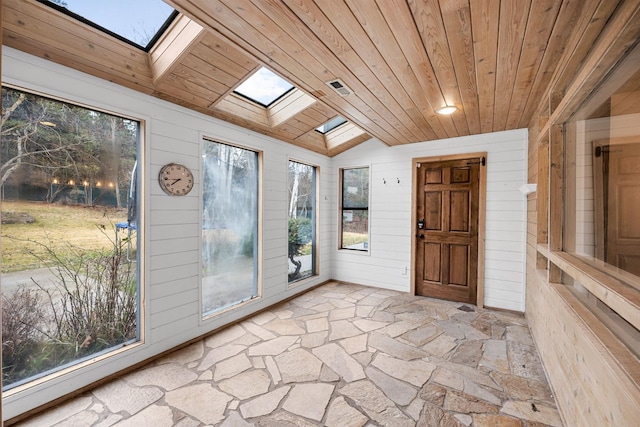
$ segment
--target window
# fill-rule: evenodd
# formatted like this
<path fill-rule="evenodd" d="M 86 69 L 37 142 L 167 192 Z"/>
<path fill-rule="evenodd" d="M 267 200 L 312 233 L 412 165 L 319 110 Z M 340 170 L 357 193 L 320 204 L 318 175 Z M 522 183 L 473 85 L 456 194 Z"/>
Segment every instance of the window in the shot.
<path fill-rule="evenodd" d="M 340 249 L 347 249 L 361 251 L 368 251 L 369 247 L 369 229 L 368 225 L 369 217 L 369 167 L 361 167 L 359 168 L 350 168 L 341 170 L 341 208 Z"/>
<path fill-rule="evenodd" d="M 259 104 L 264 107 L 268 107 L 281 98 L 295 87 L 291 84 L 266 68 L 262 67 L 255 73 L 236 88 L 234 92 L 241 95 L 250 100 Z"/>
<path fill-rule="evenodd" d="M 637 344 L 640 338 L 636 301 L 640 290 L 640 223 L 636 216 L 640 210 L 640 101 L 640 46 L 636 46 L 631 52 L 604 80 L 564 125 L 564 147 L 559 147 L 559 137 L 554 148 L 564 154 L 564 184 L 563 214 L 551 217 L 554 222 L 563 217 L 562 253 L 550 253 L 551 261 L 562 267 L 561 280 L 573 295 L 585 305 L 637 357 L 640 353 Z M 578 275 L 575 270 L 587 272 Z"/>
<path fill-rule="evenodd" d="M 2 376 L 4 391 L 140 340 L 139 272 L 140 238 L 138 223 L 137 158 L 140 147 L 140 122 L 10 88 L 2 87 L 3 120 L 1 150 L 3 180 L 1 189 L 2 207 Z"/>
<path fill-rule="evenodd" d="M 293 161 L 289 161 L 288 172 L 288 261 L 288 279 L 290 283 L 310 277 L 316 274 L 316 167 Z"/>
<path fill-rule="evenodd" d="M 347 120 L 340 116 L 337 116 L 324 124 L 315 129 L 319 132 L 322 134 L 325 134 L 338 127 L 347 122 Z"/>
<path fill-rule="evenodd" d="M 138 0 L 134 1 L 120 0 L 98 1 L 76 0 L 38 0 L 43 3 L 76 19 L 141 49 L 148 51 L 178 14 L 174 9 L 161 0 Z"/>
<path fill-rule="evenodd" d="M 202 306 L 203 316 L 207 316 L 256 297 L 258 293 L 258 194 L 259 173 L 258 169 L 259 155 L 253 151 L 209 140 L 203 140 L 203 189 L 202 204 L 203 208 L 202 229 Z"/>

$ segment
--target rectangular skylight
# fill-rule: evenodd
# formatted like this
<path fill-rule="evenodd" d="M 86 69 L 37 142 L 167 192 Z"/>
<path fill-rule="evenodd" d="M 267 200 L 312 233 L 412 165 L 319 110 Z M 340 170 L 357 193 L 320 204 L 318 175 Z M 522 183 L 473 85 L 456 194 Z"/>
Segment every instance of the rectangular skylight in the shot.
<path fill-rule="evenodd" d="M 247 98 L 252 101 L 257 103 L 267 108 L 295 87 L 291 84 L 266 68 L 262 67 L 255 73 L 236 88 L 234 92 Z"/>
<path fill-rule="evenodd" d="M 160 0 L 37 0 L 95 28 L 105 32 L 138 48 L 148 51 L 178 13 L 170 6 Z"/>
<path fill-rule="evenodd" d="M 330 131 L 347 122 L 347 120 L 340 116 L 337 116 L 324 124 L 315 129 L 319 132 L 325 134 Z"/>

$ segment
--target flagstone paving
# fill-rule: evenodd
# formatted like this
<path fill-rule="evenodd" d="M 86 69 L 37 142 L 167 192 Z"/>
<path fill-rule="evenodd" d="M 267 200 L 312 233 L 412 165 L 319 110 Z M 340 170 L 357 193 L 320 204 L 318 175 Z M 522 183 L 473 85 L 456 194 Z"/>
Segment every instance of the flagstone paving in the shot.
<path fill-rule="evenodd" d="M 23 426 L 116 426 L 243 427 L 324 426 L 335 427 L 412 426 L 446 426 L 457 427 L 514 426 L 527 427 L 558 426 L 562 424 L 525 320 L 521 315 L 480 309 L 463 304 L 413 296 L 393 291 L 332 282 L 177 351 L 145 367 L 19 424 Z"/>

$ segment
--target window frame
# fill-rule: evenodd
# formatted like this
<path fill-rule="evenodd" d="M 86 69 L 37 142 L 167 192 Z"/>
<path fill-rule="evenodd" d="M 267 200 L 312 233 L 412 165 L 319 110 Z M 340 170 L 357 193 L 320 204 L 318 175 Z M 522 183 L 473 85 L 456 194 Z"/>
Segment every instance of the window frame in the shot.
<path fill-rule="evenodd" d="M 47 0 L 36 0 L 40 3 L 57 11 L 78 21 L 104 33 L 131 46 L 141 50 L 147 53 L 149 53 L 155 45 L 176 19 L 180 13 L 178 10 L 174 9 L 145 46 L 141 45 L 134 41 L 93 21 L 78 14 L 72 10 Z"/>
<path fill-rule="evenodd" d="M 288 157 L 286 165 L 286 177 L 287 194 L 286 217 L 287 243 L 288 241 L 288 226 L 289 216 L 288 211 L 290 202 L 289 197 L 289 167 L 290 163 L 298 163 L 313 168 L 314 173 L 312 183 L 313 194 L 311 199 L 313 202 L 313 213 L 311 221 L 313 226 L 311 244 L 312 242 L 312 273 L 308 276 L 303 277 L 298 279 L 290 280 L 288 276 L 289 254 L 287 248 L 287 267 L 286 271 L 287 281 L 287 288 L 295 287 L 319 276 L 320 272 L 319 251 L 318 243 L 319 241 L 319 220 L 320 216 L 318 211 L 319 207 L 319 196 L 320 190 L 319 186 L 320 180 L 320 166 L 307 161 L 296 159 L 298 158 Z"/>
<path fill-rule="evenodd" d="M 255 267 L 256 287 L 255 295 L 251 298 L 240 301 L 233 304 L 205 314 L 203 307 L 203 274 L 201 268 L 198 274 L 199 278 L 199 324 L 202 325 L 209 323 L 228 313 L 241 309 L 248 305 L 253 304 L 261 300 L 263 296 L 263 219 L 264 215 L 263 202 L 264 193 L 263 188 L 264 155 L 263 151 L 251 146 L 247 146 L 221 138 L 201 133 L 199 137 L 201 158 L 203 155 L 203 150 L 205 141 L 223 144 L 235 148 L 252 152 L 256 154 L 257 179 L 257 188 L 256 210 L 257 218 L 256 237 L 255 241 L 257 246 L 254 250 L 256 258 L 254 266 Z M 199 257 L 200 262 L 202 262 L 203 240 L 202 236 L 203 224 L 203 213 L 204 169 L 201 162 L 199 166 L 200 193 L 198 197 L 200 234 Z"/>
<path fill-rule="evenodd" d="M 640 330 L 640 277 L 635 277 L 628 273 L 616 271 L 615 267 L 593 258 L 577 254 L 567 250 L 567 233 L 574 231 L 576 226 L 568 221 L 565 204 L 576 203 L 567 197 L 575 191 L 575 177 L 568 175 L 566 165 L 568 153 L 575 152 L 575 140 L 568 141 L 568 125 L 577 114 L 584 111 L 593 95 L 603 100 L 601 90 L 607 90 L 611 83 L 610 79 L 616 79 L 616 72 L 628 69 L 625 60 L 638 60 L 640 53 L 640 47 L 636 46 L 635 51 L 609 67 L 603 67 L 598 82 L 593 84 L 594 90 L 581 93 L 577 96 L 572 92 L 563 96 L 557 94 L 557 90 L 551 90 L 551 98 L 555 95 L 559 106 L 556 110 L 550 109 L 548 116 L 542 116 L 543 122 L 542 131 L 538 136 L 538 185 L 536 198 L 537 202 L 537 243 L 536 266 L 538 273 L 547 278 L 548 282 L 559 288 L 572 286 L 576 282 L 635 328 Z M 571 99 L 571 102 L 564 103 L 559 100 Z"/>
<path fill-rule="evenodd" d="M 348 251 L 352 253 L 368 255 L 371 250 L 371 218 L 370 214 L 371 206 L 371 165 L 365 165 L 361 166 L 353 166 L 341 167 L 338 174 L 339 178 L 338 199 L 338 251 Z M 364 169 L 368 170 L 367 178 L 368 180 L 369 188 L 367 204 L 367 208 L 345 208 L 344 203 L 344 196 L 343 192 L 344 188 L 344 174 L 345 170 Z M 367 232 L 367 244 L 365 249 L 359 249 L 343 247 L 343 231 L 344 211 L 346 210 L 366 210 L 368 219 Z"/>
<path fill-rule="evenodd" d="M 233 89 L 232 93 L 237 95 L 249 101 L 266 109 L 268 109 L 275 105 L 276 103 L 284 98 L 295 90 L 296 86 L 292 84 L 287 80 L 282 77 L 278 74 L 270 69 L 266 67 L 262 66 L 252 73 L 246 78 L 237 86 Z M 255 78 L 263 69 L 280 79 L 283 82 L 287 83 L 290 87 L 277 96 L 268 103 L 264 103 L 248 94 L 238 91 L 238 89 L 248 81 Z"/>
<path fill-rule="evenodd" d="M 148 241 L 146 219 L 148 215 L 148 190 L 146 184 L 149 156 L 148 151 L 149 129 L 147 125 L 149 119 L 130 112 L 116 111 L 106 106 L 99 106 L 95 103 L 72 99 L 63 95 L 58 94 L 53 91 L 44 91 L 14 83 L 3 81 L 1 88 L 8 88 L 40 97 L 128 120 L 138 122 L 138 129 L 136 143 L 135 186 L 128 186 L 130 192 L 134 187 L 137 199 L 136 214 L 136 267 L 136 283 L 137 287 L 136 296 L 137 303 L 136 338 L 72 361 L 16 382 L 14 386 L 1 390 L 2 399 L 8 398 L 39 387 L 48 382 L 103 363 L 116 357 L 125 357 L 122 353 L 128 353 L 146 345 L 148 319 L 149 313 L 146 304 L 146 279 L 148 264 L 148 254 L 146 250 Z"/>

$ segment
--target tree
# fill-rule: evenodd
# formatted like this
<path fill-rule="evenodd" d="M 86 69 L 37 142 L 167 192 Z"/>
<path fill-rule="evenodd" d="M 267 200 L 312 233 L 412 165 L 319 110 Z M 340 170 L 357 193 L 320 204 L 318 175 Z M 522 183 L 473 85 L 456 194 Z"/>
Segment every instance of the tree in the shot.
<path fill-rule="evenodd" d="M 299 277 L 302 264 L 303 263 L 295 258 L 303 254 L 302 249 L 312 238 L 312 228 L 311 219 L 304 217 L 297 217 L 295 218 L 289 218 L 288 227 L 288 258 L 295 267 L 295 271 L 289 274 L 289 281 L 293 280 Z"/>
<path fill-rule="evenodd" d="M 3 187 L 11 176 L 23 167 L 33 170 L 38 170 L 49 176 L 62 169 L 74 169 L 75 163 L 74 159 L 81 144 L 80 141 L 67 139 L 56 129 L 57 125 L 50 120 L 54 115 L 50 104 L 45 100 L 41 101 L 34 96 L 12 90 L 3 90 L 3 105 L 9 104 L 2 116 L 2 158 L 6 159 L 1 166 L 1 176 Z"/>
<path fill-rule="evenodd" d="M 51 183 L 54 178 L 63 185 L 58 187 L 59 192 L 67 182 L 81 183 L 87 182 L 85 188 L 99 181 L 110 182 L 116 190 L 117 207 L 121 207 L 119 190 L 122 184 L 128 184 L 131 170 L 136 158 L 138 124 L 134 121 L 8 88 L 2 88 L 3 105 L 1 158 L 5 160 L 1 166 L 2 186 L 13 180 L 17 185 L 27 182 L 34 186 L 53 190 Z M 54 201 L 57 194 L 48 194 L 48 201 Z"/>

